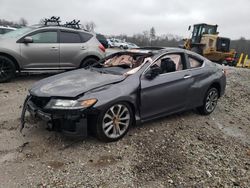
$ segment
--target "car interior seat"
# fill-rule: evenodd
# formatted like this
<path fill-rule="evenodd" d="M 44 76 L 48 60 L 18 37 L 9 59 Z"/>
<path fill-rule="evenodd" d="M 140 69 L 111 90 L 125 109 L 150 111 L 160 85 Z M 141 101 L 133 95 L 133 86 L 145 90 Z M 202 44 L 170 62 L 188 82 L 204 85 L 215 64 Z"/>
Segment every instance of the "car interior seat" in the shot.
<path fill-rule="evenodd" d="M 167 73 L 176 71 L 176 64 L 174 63 L 175 62 L 170 59 L 172 58 L 165 58 L 161 60 L 161 66 L 160 64 L 161 72 L 162 73 Z"/>

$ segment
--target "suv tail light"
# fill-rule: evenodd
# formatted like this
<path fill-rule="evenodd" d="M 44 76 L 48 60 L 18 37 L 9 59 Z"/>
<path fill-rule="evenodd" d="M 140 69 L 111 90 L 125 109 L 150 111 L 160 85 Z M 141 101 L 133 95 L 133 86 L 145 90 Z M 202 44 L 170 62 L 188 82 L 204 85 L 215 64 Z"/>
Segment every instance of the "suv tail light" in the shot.
<path fill-rule="evenodd" d="M 106 48 L 105 50 L 105 47 L 101 44 L 98 46 L 101 51 L 105 52 Z"/>

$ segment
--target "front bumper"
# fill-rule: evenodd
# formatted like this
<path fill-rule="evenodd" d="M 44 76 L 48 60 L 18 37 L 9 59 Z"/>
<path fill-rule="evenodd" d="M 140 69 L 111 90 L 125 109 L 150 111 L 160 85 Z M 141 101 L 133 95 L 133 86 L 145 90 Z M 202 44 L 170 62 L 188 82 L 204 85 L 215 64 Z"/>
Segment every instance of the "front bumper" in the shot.
<path fill-rule="evenodd" d="M 59 131 L 66 135 L 70 136 L 85 137 L 87 136 L 88 129 L 88 125 L 87 116 L 85 112 L 85 110 L 45 110 L 41 108 L 38 107 L 32 100 L 30 96 L 28 96 L 25 101 L 23 107 L 21 118 L 21 131 L 24 127 L 25 123 L 25 115 L 27 110 L 33 118 L 37 118 L 42 120 L 45 121 L 50 129 L 53 130 Z"/>

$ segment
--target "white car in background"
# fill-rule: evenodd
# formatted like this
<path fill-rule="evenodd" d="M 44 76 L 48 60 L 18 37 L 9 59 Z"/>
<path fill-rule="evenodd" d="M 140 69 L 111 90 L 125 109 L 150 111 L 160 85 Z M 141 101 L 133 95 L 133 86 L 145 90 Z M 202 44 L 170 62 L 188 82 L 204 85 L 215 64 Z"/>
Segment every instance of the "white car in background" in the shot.
<path fill-rule="evenodd" d="M 108 44 L 109 42 L 110 47 L 117 47 L 123 49 L 128 49 L 128 44 L 124 41 L 120 39 L 119 39 L 111 38 L 113 39 L 108 39 Z"/>
<path fill-rule="evenodd" d="M 13 31 L 17 29 L 12 27 L 6 26 L 8 27 L 2 26 L 0 26 L 0 35 L 2 35 L 11 31 Z"/>
<path fill-rule="evenodd" d="M 127 45 L 129 49 L 134 48 L 139 48 L 139 46 L 137 46 L 137 45 L 133 43 L 127 42 Z"/>
<path fill-rule="evenodd" d="M 110 48 L 116 47 L 114 45 L 114 43 L 113 39 L 107 39 L 109 49 Z"/>

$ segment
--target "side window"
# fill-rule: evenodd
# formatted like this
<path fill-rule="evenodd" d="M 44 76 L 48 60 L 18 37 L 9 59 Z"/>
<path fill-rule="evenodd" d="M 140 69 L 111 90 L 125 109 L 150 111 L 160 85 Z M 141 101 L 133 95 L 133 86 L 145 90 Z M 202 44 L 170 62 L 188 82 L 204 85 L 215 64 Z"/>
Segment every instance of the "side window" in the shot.
<path fill-rule="evenodd" d="M 184 67 L 183 59 L 181 55 L 182 54 L 168 54 L 162 57 L 158 60 L 156 61 L 155 65 L 159 66 L 161 68 L 161 72 L 162 74 L 170 72 L 180 71 L 184 69 L 185 65 Z"/>
<path fill-rule="evenodd" d="M 93 36 L 92 34 L 80 32 L 81 38 L 82 38 L 82 42 L 86 42 L 90 40 Z"/>
<path fill-rule="evenodd" d="M 55 31 L 45 31 L 47 32 L 43 32 L 35 34 L 30 36 L 33 40 L 33 43 L 57 43 L 57 32 Z"/>
<path fill-rule="evenodd" d="M 196 68 L 201 67 L 203 63 L 202 62 L 202 61 L 189 56 L 188 58 L 190 63 L 190 67 L 192 68 Z"/>
<path fill-rule="evenodd" d="M 3 29 L 0 29 L 0 34 L 3 34 Z"/>
<path fill-rule="evenodd" d="M 81 39 L 79 34 L 74 32 L 69 32 L 61 31 L 60 34 L 60 43 L 81 43 Z"/>

